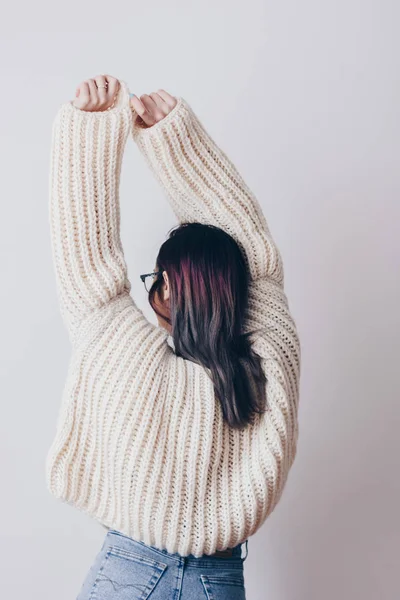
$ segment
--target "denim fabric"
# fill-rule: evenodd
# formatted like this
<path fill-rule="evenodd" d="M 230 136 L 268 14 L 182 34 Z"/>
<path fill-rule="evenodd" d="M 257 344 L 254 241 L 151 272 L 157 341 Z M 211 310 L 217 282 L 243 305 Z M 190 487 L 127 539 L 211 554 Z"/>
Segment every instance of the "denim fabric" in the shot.
<path fill-rule="evenodd" d="M 134 540 L 115 530 L 108 530 L 103 545 L 96 557 L 81 587 L 77 600 L 246 600 L 243 564 L 248 554 L 248 541 L 235 547 L 231 557 L 208 557 L 207 555 L 197 558 L 192 555 L 182 557 L 176 553 L 169 553 L 165 550 L 160 550 Z M 242 547 L 246 545 L 246 554 L 242 558 Z"/>

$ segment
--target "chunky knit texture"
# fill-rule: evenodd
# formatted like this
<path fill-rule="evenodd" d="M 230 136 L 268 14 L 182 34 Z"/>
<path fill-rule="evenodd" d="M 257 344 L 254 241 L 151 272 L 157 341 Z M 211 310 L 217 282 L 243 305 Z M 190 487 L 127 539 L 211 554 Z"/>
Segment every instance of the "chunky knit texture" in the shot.
<path fill-rule="evenodd" d="M 127 85 L 123 80 L 115 107 L 105 112 L 84 112 L 68 102 L 61 105 L 53 123 L 52 138 L 49 210 L 52 248 L 61 313 L 73 348 L 53 442 L 46 458 L 46 478 L 49 491 L 56 497 L 80 509 L 104 524 L 146 544 L 184 556 L 210 554 L 242 542 L 258 530 L 279 501 L 296 454 L 298 434 L 298 407 L 300 364 L 300 344 L 285 292 L 282 260 L 259 204 L 230 160 L 211 138 L 188 103 L 180 96 L 174 109 L 152 128 L 140 129 L 132 118 Z M 258 330 L 251 339 L 267 373 L 267 411 L 244 430 L 233 430 L 226 424 L 207 369 L 175 355 L 166 330 L 149 322 L 134 302 L 120 238 L 119 182 L 124 148 L 130 134 L 163 188 L 178 220 L 215 224 L 230 233 L 243 248 L 251 278 L 250 294 L 245 331 Z"/>

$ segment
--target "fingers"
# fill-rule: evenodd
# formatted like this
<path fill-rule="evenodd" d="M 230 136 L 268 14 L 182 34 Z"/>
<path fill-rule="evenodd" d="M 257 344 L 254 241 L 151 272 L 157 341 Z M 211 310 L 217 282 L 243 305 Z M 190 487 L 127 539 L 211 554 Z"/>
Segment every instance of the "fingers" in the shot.
<path fill-rule="evenodd" d="M 87 82 L 85 81 L 78 86 L 77 91 L 77 97 L 73 102 L 73 104 L 78 108 L 83 109 L 90 104 L 90 90 Z"/>
<path fill-rule="evenodd" d="M 155 123 L 162 119 L 164 115 L 157 105 L 154 100 L 151 96 L 147 94 L 143 94 L 141 97 L 142 102 L 144 105 L 148 114 L 151 115 L 152 122 Z"/>
<path fill-rule="evenodd" d="M 98 90 L 96 83 L 94 79 L 88 79 L 87 82 L 89 88 L 90 100 L 91 105 L 93 110 L 99 110 L 98 105 L 99 107 L 100 101 Z"/>
<path fill-rule="evenodd" d="M 144 124 L 148 126 L 152 126 L 155 122 L 154 118 L 151 111 L 151 107 L 149 107 L 149 104 L 142 95 L 139 99 L 136 95 L 131 98 L 131 104 L 134 109 L 139 117 L 143 120 Z"/>
<path fill-rule="evenodd" d="M 176 104 L 176 98 L 175 98 L 164 90 L 160 88 L 157 92 L 158 97 L 164 101 L 165 103 L 169 108 L 169 110 L 172 110 Z"/>
<path fill-rule="evenodd" d="M 135 96 L 131 97 L 131 105 L 138 115 L 137 124 L 150 127 L 161 120 L 171 112 L 178 100 L 165 91 L 160 89 L 158 92 L 153 92 L 150 94 L 144 94 L 139 97 Z"/>
<path fill-rule="evenodd" d="M 107 75 L 104 76 L 108 85 L 109 99 L 114 100 L 120 88 L 120 85 L 119 80 L 114 77 Z"/>
<path fill-rule="evenodd" d="M 99 75 L 94 78 L 94 82 L 96 86 L 99 99 L 102 104 L 105 104 L 107 100 L 109 97 L 109 89 L 108 91 L 109 84 L 104 75 Z"/>
<path fill-rule="evenodd" d="M 107 74 L 100 74 L 95 77 L 85 80 L 76 88 L 75 97 L 73 104 L 82 110 L 93 111 L 100 111 L 112 108 L 115 102 L 121 85 L 118 79 Z M 158 91 L 143 95 L 139 97 L 135 95 L 130 100 L 131 106 L 137 114 L 136 122 L 139 126 L 146 127 L 150 127 L 165 118 L 177 104 L 177 99 L 163 89 L 159 89 Z"/>
<path fill-rule="evenodd" d="M 120 82 L 115 78 L 108 75 L 101 74 L 93 78 L 88 79 L 82 82 L 77 88 L 75 93 L 76 99 L 72 102 L 75 106 L 83 110 L 92 111 L 102 111 L 111 108 L 116 100 L 117 94 L 120 88 Z"/>
<path fill-rule="evenodd" d="M 157 93 L 156 92 L 152 92 L 151 94 L 150 92 L 150 97 L 156 105 L 160 111 L 161 112 L 165 115 L 168 114 L 169 110 L 168 106 L 164 99 Z"/>

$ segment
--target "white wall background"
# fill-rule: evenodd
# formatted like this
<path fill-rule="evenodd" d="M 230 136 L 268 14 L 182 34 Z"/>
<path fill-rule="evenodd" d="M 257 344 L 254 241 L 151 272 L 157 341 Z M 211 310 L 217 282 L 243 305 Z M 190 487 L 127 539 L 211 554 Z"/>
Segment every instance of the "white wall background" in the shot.
<path fill-rule="evenodd" d="M 104 72 L 125 79 L 137 95 L 161 88 L 185 97 L 258 195 L 284 259 L 287 293 L 302 337 L 302 367 L 299 451 L 280 504 L 259 532 L 250 539 L 245 571 L 248 600 L 394 600 L 399 598 L 400 498 L 399 455 L 400 400 L 398 375 L 400 319 L 399 168 L 399 3 L 394 0 L 268 0 L 183 2 L 25 2 L 3 7 L 1 45 L 1 351 L 2 394 L 0 424 L 1 463 L 0 592 L 2 598 L 49 600 L 74 599 L 106 532 L 99 524 L 49 495 L 44 482 L 44 459 L 53 436 L 70 350 L 58 311 L 47 220 L 48 170 L 51 124 L 60 103 L 73 97 L 77 83 Z M 151 270 L 158 248 L 175 221 L 168 204 L 131 139 L 127 147 L 122 176 L 122 233 L 135 299 L 155 324 L 138 274 Z"/>

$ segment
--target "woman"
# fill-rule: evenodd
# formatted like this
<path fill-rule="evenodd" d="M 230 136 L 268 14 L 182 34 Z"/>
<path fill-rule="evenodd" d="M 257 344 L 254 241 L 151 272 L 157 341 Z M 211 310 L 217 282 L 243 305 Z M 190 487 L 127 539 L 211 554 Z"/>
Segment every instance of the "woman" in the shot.
<path fill-rule="evenodd" d="M 229 598 L 245 598 L 242 545 L 259 529 L 278 502 L 297 451 L 300 343 L 285 293 L 282 259 L 258 202 L 230 160 L 208 134 L 187 101 L 163 91 L 131 98 L 127 84 L 105 74 L 80 83 L 74 101 L 62 103 L 53 124 L 50 187 L 50 218 L 52 249 L 61 311 L 73 349 L 55 435 L 46 460 L 46 480 L 51 494 L 94 517 L 109 530 L 83 585 L 78 600 L 94 599 Z M 160 325 L 150 324 L 133 299 L 120 237 L 119 183 L 124 149 L 129 133 L 164 190 L 179 223 L 160 248 L 153 273 L 141 274 Z"/>

